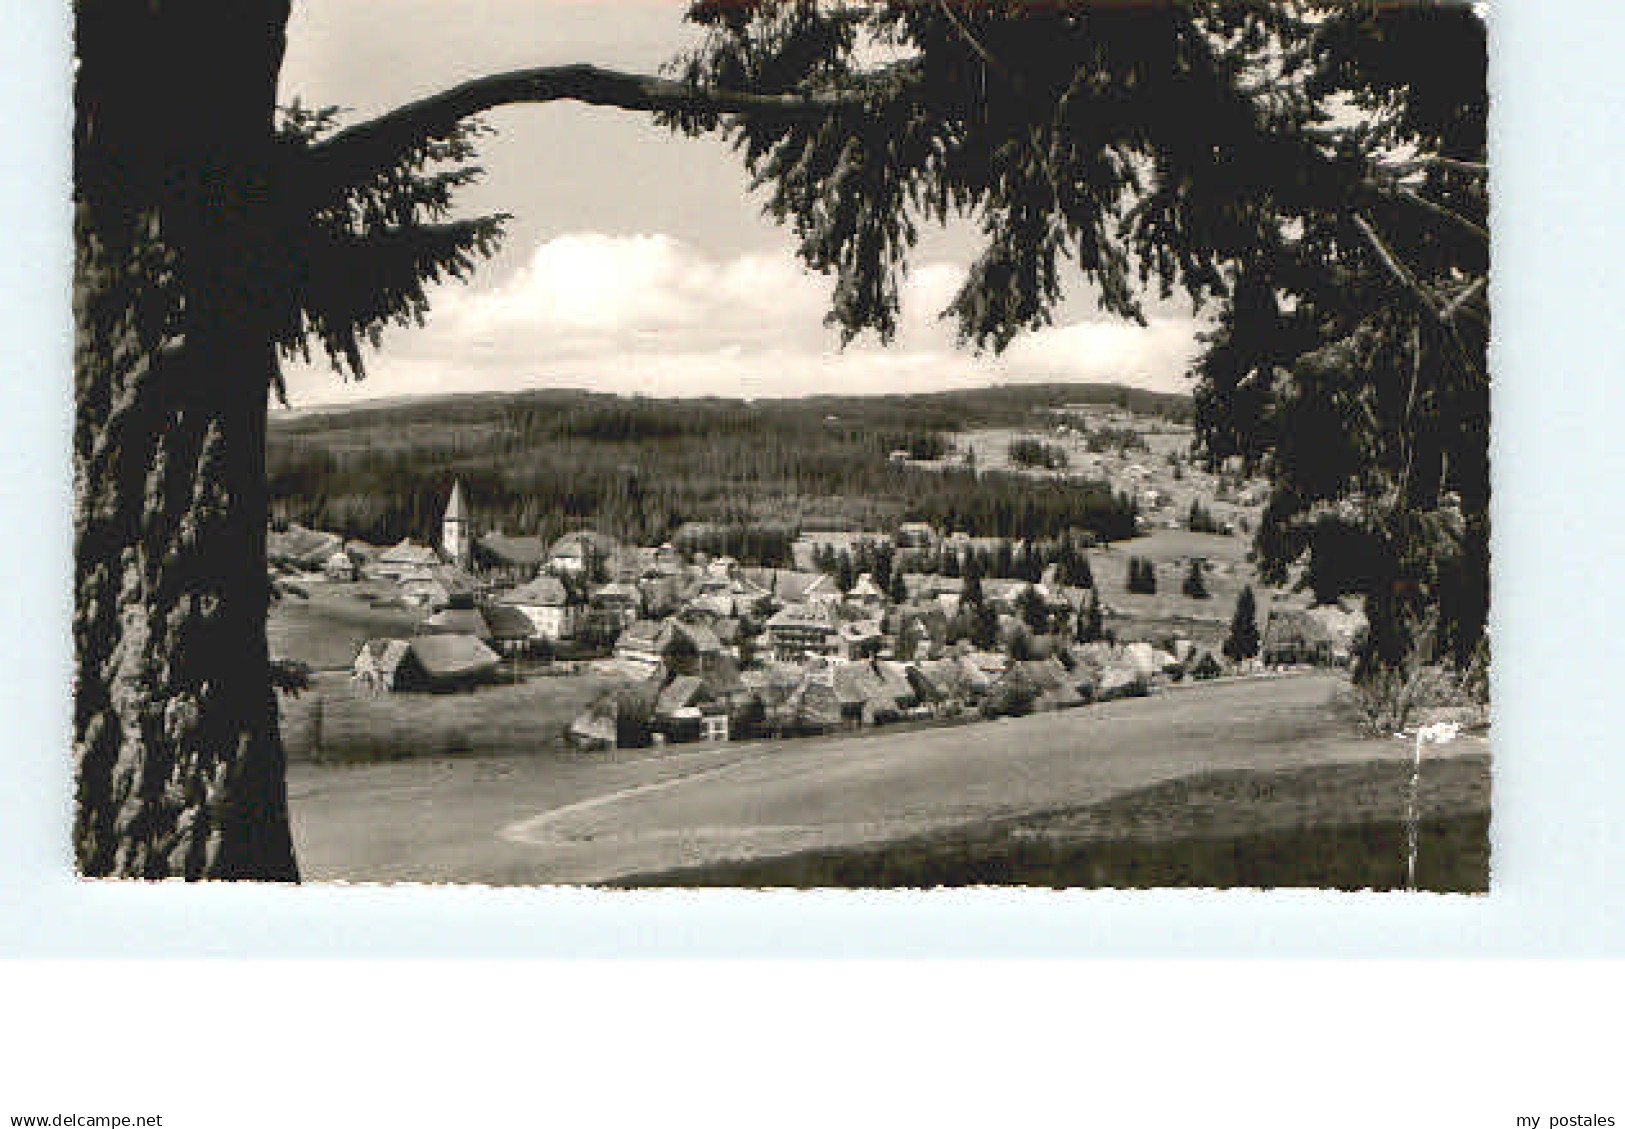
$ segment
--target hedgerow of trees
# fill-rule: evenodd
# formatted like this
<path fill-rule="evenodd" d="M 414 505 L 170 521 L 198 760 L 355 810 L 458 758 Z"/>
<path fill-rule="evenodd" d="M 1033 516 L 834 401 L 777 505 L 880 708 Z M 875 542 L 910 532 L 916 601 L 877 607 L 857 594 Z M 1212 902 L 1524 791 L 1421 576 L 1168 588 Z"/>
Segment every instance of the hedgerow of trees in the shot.
<path fill-rule="evenodd" d="M 1011 440 L 1008 446 L 1008 455 L 1011 462 L 1017 466 L 1040 469 L 1063 470 L 1068 467 L 1068 457 L 1063 449 L 1055 445 L 1031 438 Z"/>
<path fill-rule="evenodd" d="M 1053 565 L 1062 586 L 1093 587 L 1093 574 L 1078 530 L 1069 530 L 1058 537 L 1028 541 L 1001 539 L 997 545 L 962 547 L 951 542 L 942 544 L 935 552 L 920 550 L 899 550 L 884 542 L 860 541 L 851 551 L 826 545 L 814 549 L 811 560 L 816 569 L 834 575 L 846 564 L 854 576 L 869 572 L 883 591 L 894 591 L 904 572 L 960 577 L 1020 579 L 1036 584 Z"/>
<path fill-rule="evenodd" d="M 1217 534 L 1223 532 L 1223 527 L 1208 509 L 1202 503 L 1200 499 L 1193 499 L 1187 515 L 1187 526 L 1190 531 L 1200 533 Z"/>

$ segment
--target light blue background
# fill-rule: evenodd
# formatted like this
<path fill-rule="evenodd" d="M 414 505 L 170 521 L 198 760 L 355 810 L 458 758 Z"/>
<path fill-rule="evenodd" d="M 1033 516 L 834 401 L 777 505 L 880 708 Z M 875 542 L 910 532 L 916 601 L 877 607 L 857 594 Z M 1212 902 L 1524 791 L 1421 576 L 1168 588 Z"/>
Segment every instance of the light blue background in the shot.
<path fill-rule="evenodd" d="M 6 348 L 0 472 L 5 582 L 0 592 L 3 735 L 0 769 L 0 956 L 693 956 L 1047 957 L 1067 956 L 1552 956 L 1625 954 L 1625 847 L 1619 828 L 1625 785 L 1620 729 L 1625 544 L 1619 499 L 1625 273 L 1620 259 L 1625 100 L 1616 73 L 1625 53 L 1625 23 L 1604 0 L 1544 4 L 1523 0 L 1492 12 L 1495 347 L 1495 875 L 1490 897 L 1410 898 L 1392 895 L 978 891 L 928 894 L 611 893 L 453 888 L 187 886 L 79 883 L 70 877 L 68 715 L 70 337 L 68 163 L 70 121 L 67 4 L 8 4 L 0 18 L 0 104 L 8 108 L 0 204 L 8 235 L 0 273 Z"/>

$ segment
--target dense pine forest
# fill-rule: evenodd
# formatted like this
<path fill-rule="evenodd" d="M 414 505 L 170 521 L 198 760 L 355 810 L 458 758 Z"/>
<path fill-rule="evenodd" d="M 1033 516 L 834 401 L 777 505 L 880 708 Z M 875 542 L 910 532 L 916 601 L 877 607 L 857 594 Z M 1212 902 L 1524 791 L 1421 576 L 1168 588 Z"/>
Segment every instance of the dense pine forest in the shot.
<path fill-rule="evenodd" d="M 273 417 L 267 453 L 274 517 L 379 543 L 434 536 L 452 479 L 460 478 L 483 528 L 550 538 L 584 524 L 639 544 L 660 543 L 685 522 L 702 521 L 744 526 L 886 529 L 911 519 L 978 536 L 1053 537 L 1073 529 L 1116 540 L 1133 534 L 1133 503 L 1100 483 L 1050 481 L 973 469 L 951 452 L 954 433 L 974 427 L 1030 425 L 1042 409 L 1079 404 L 1108 404 L 1180 421 L 1190 418 L 1189 398 L 1106 385 L 1042 385 L 906 396 L 828 397 L 751 402 L 719 399 L 659 400 L 567 391 L 473 395 Z M 946 455 L 940 466 L 913 466 L 887 457 L 894 451 Z"/>

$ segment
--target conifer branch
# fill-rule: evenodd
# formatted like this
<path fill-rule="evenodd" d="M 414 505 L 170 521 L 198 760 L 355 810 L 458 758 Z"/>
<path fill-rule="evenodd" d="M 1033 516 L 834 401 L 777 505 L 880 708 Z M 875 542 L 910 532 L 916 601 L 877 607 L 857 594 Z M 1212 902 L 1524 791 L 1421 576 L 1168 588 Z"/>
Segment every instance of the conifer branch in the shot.
<path fill-rule="evenodd" d="M 1432 322 L 1442 329 L 1465 370 L 1482 380 L 1486 376 L 1461 338 L 1453 321 L 1398 258 L 1363 214 L 1355 213 L 1350 219 L 1364 237 L 1382 264 L 1416 302 Z M 1457 304 L 1452 302 L 1452 313 Z"/>
<path fill-rule="evenodd" d="M 1403 176 L 1429 168 L 1440 168 L 1480 178 L 1488 178 L 1488 163 L 1470 161 L 1440 156 L 1428 156 L 1401 162 L 1383 165 L 1384 171 L 1396 176 Z"/>
<path fill-rule="evenodd" d="M 1489 232 L 1478 224 L 1457 212 L 1428 199 L 1411 189 L 1404 187 L 1397 187 L 1394 191 L 1398 197 L 1437 216 L 1486 243 L 1489 241 Z"/>
<path fill-rule="evenodd" d="M 1455 316 L 1466 304 L 1474 299 L 1487 286 L 1488 276 L 1483 274 L 1467 286 L 1446 304 L 1441 311 L 1441 316 L 1447 321 L 1453 321 Z"/>
<path fill-rule="evenodd" d="M 861 107 L 867 98 L 863 90 L 831 90 L 770 94 L 702 88 L 670 79 L 606 70 L 587 63 L 506 72 L 475 79 L 397 108 L 377 118 L 349 127 L 314 145 L 308 150 L 308 172 L 319 189 L 357 183 L 398 161 L 400 155 L 428 139 L 444 136 L 464 119 L 499 106 L 573 100 L 592 105 L 647 112 L 813 117 Z"/>
<path fill-rule="evenodd" d="M 1436 322 L 1443 320 L 1439 308 L 1408 269 L 1402 264 L 1371 223 L 1363 214 L 1356 213 L 1350 219 L 1363 236 L 1385 268 L 1431 317 Z"/>

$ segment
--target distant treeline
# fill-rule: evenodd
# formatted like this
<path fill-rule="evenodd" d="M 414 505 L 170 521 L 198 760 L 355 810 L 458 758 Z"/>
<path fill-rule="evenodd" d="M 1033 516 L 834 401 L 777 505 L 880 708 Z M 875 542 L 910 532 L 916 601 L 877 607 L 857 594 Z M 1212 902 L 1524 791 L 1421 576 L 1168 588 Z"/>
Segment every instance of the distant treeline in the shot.
<path fill-rule="evenodd" d="M 692 523 L 678 529 L 671 539 L 672 546 L 688 560 L 701 553 L 714 557 L 731 557 L 743 562 L 770 567 L 790 567 L 794 561 L 793 547 L 798 531 L 779 524 L 714 525 L 707 523 Z"/>
<path fill-rule="evenodd" d="M 1077 527 L 1109 540 L 1133 535 L 1134 506 L 1101 483 L 1046 481 L 955 467 L 924 471 L 888 462 L 892 449 L 937 450 L 924 436 L 1024 421 L 1036 407 L 1083 402 L 1121 403 L 1135 411 L 1150 404 L 1169 417 L 1190 409 L 1186 399 L 1109 387 L 1060 385 L 888 397 L 823 397 L 750 403 L 734 400 L 655 400 L 563 391 L 458 397 L 277 419 L 270 430 L 268 464 L 274 517 L 378 543 L 435 536 L 451 483 L 460 478 L 481 528 L 552 537 L 585 525 L 638 544 L 659 544 L 686 522 L 702 521 L 742 531 L 764 526 L 885 529 L 910 519 L 979 536 L 1047 538 Z M 780 535 L 744 540 L 739 558 L 780 558 Z"/>

